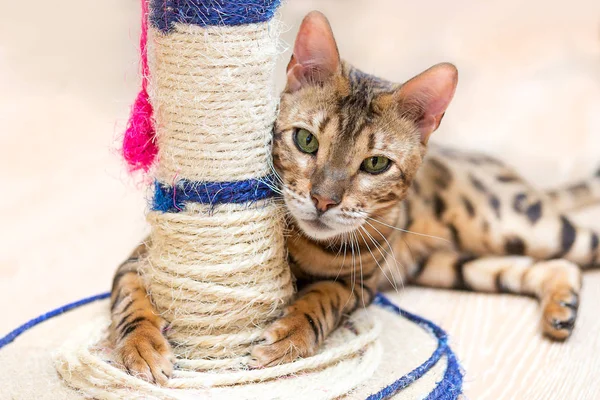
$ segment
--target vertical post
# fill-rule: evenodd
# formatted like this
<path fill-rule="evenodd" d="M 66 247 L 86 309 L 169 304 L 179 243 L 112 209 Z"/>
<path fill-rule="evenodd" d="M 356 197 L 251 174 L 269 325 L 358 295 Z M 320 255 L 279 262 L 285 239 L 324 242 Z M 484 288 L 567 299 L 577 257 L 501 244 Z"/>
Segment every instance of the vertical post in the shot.
<path fill-rule="evenodd" d="M 293 293 L 290 271 L 286 263 L 283 234 L 283 213 L 274 199 L 270 186 L 272 126 L 275 118 L 277 99 L 274 92 L 274 70 L 278 49 L 278 21 L 272 21 L 279 0 L 151 0 L 148 51 L 150 70 L 149 94 L 154 109 L 158 159 L 154 170 L 155 192 L 148 220 L 151 225 L 151 246 L 148 265 L 144 273 L 149 293 L 158 311 L 170 324 L 167 335 L 179 357 L 212 360 L 207 365 L 239 365 L 265 326 L 275 318 Z"/>

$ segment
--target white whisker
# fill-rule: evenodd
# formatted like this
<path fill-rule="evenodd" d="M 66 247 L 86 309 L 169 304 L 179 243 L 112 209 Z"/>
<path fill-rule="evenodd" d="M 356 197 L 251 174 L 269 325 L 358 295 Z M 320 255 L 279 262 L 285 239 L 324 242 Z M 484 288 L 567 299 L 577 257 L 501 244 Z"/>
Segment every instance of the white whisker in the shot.
<path fill-rule="evenodd" d="M 360 282 L 362 286 L 363 280 L 363 269 L 362 258 L 360 250 L 360 244 L 356 235 L 356 233 L 354 233 L 357 243 L 358 254 L 360 266 Z M 367 309 L 366 308 L 366 305 L 364 299 L 364 297 L 361 292 L 361 299 L 363 304 L 363 308 Z M 360 231 L 356 231 L 354 232 L 359 232 L 360 234 Z"/>
<path fill-rule="evenodd" d="M 349 297 L 348 298 L 344 307 L 345 308 L 348 303 L 352 298 L 354 294 L 354 287 L 355 267 L 355 260 L 354 241 L 354 237 L 350 235 L 350 241 L 352 256 L 351 276 L 350 280 L 351 284 L 351 292 Z"/>
<path fill-rule="evenodd" d="M 390 225 L 383 222 L 374 218 L 370 217 L 367 215 L 365 215 L 365 219 L 366 218 L 380 224 L 390 228 L 393 229 L 403 232 L 420 236 L 436 239 L 451 243 L 451 241 L 447 239 L 440 237 L 412 231 L 407 230 Z"/>
<path fill-rule="evenodd" d="M 373 258 L 382 272 L 385 277 L 395 290 L 398 292 L 398 289 L 393 280 L 388 277 L 385 270 L 374 255 L 364 237 L 361 232 L 361 236 L 363 236 L 363 240 L 364 240 L 367 247 Z M 382 252 L 380 248 L 377 243 L 365 228 L 361 226 L 360 228 L 361 228 L 375 246 L 375 247 L 379 252 L 385 261 L 386 259 L 385 255 Z"/>
<path fill-rule="evenodd" d="M 368 225 L 376 231 L 385 241 L 392 254 L 391 254 L 394 261 L 394 266 L 399 272 L 400 284 L 403 288 L 404 286 L 403 277 L 404 275 L 400 269 L 401 268 L 405 270 L 406 269 L 396 258 L 393 249 L 386 236 L 381 233 L 376 227 L 369 222 L 365 221 Z"/>

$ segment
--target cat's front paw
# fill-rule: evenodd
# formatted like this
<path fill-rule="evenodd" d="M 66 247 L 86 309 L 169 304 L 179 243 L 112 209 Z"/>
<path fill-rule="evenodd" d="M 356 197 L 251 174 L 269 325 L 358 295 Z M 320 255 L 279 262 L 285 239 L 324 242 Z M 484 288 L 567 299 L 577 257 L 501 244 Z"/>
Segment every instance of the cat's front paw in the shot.
<path fill-rule="evenodd" d="M 161 385 L 165 385 L 172 374 L 174 359 L 170 345 L 161 332 L 160 329 L 148 321 L 143 321 L 135 330 L 119 341 L 115 349 L 116 360 L 121 363 L 128 373 L 149 382 L 155 383 Z"/>
<path fill-rule="evenodd" d="M 318 347 L 318 321 L 316 321 L 306 313 L 298 311 L 292 311 L 292 312 L 277 320 L 265 330 L 262 336 L 262 342 L 254 347 L 251 354 L 252 358 L 250 365 L 253 367 L 268 367 L 292 361 L 300 357 L 305 357 L 313 355 L 316 351 Z"/>

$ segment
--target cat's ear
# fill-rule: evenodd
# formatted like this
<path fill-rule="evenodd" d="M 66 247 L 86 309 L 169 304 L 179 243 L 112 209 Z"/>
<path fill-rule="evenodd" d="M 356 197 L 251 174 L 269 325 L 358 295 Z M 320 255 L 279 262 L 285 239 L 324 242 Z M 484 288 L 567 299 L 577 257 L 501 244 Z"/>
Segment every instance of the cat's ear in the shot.
<path fill-rule="evenodd" d="M 292 57 L 287 67 L 287 80 L 286 91 L 293 92 L 298 90 L 305 85 L 316 84 L 323 83 L 339 72 L 340 66 L 340 59 L 339 54 L 332 30 L 326 17 L 321 13 L 317 11 L 313 11 L 306 15 L 302 22 L 297 35 L 293 51 Z"/>
<path fill-rule="evenodd" d="M 417 126 L 421 136 L 421 142 L 426 145 L 431 134 L 438 128 L 446 110 L 454 95 L 458 80 L 458 71 L 454 65 L 447 63 L 442 63 L 432 67 L 403 84 L 395 94 L 399 109 L 402 115 L 414 121 Z"/>

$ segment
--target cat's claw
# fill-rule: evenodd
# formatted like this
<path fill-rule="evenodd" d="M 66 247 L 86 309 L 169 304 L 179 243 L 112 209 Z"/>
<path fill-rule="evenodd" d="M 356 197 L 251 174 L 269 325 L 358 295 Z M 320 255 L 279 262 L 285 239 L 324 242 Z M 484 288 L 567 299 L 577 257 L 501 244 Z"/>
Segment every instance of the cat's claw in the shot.
<path fill-rule="evenodd" d="M 252 349 L 251 356 L 250 366 L 254 368 L 263 367 L 269 367 L 293 361 L 300 357 L 306 357 L 312 355 L 316 350 L 317 346 L 313 331 L 303 313 L 297 312 L 292 312 L 276 321 L 266 329 L 261 338 L 261 342 Z"/>
<path fill-rule="evenodd" d="M 150 323 L 147 323 L 140 326 L 121 341 L 119 343 L 115 350 L 116 360 L 123 365 L 124 369 L 130 374 L 146 381 L 160 385 L 165 385 L 172 375 L 174 359 L 169 343 L 158 328 Z"/>

